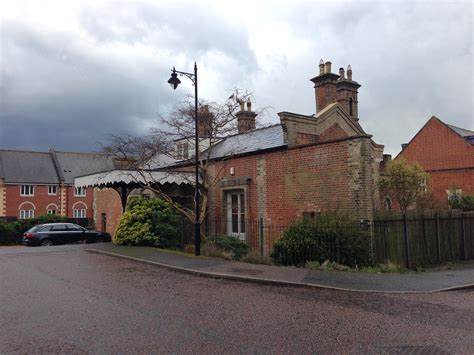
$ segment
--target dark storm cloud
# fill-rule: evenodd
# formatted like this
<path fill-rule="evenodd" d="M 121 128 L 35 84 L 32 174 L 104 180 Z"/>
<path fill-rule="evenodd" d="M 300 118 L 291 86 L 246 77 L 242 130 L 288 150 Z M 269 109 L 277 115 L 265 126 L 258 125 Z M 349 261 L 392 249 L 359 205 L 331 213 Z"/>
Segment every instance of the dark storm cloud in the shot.
<path fill-rule="evenodd" d="M 217 51 L 240 62 L 255 66 L 255 58 L 247 46 L 247 31 L 229 26 L 211 14 L 194 7 L 182 15 L 184 20 L 172 18 L 170 12 L 164 9 L 145 4 L 117 3 L 93 10 L 87 9 L 81 14 L 79 23 L 88 35 L 84 38 L 73 32 L 64 32 L 32 26 L 22 22 L 2 21 L 2 42 L 0 136 L 0 148 L 46 149 L 50 147 L 71 150 L 98 150 L 97 142 L 103 140 L 108 134 L 123 133 L 140 134 L 156 122 L 160 114 L 166 113 L 169 103 L 178 101 L 187 89 L 178 94 L 172 92 L 166 82 L 169 76 L 169 69 L 177 58 L 189 57 L 197 60 L 208 51 Z M 133 45 L 144 45 L 134 52 Z M 236 50 L 235 43 L 241 48 Z"/>

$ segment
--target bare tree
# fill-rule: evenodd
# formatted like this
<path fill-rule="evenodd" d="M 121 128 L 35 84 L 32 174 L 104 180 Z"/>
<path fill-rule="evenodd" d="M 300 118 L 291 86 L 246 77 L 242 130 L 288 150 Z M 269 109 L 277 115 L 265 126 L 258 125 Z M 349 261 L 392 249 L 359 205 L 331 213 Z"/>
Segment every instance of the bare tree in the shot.
<path fill-rule="evenodd" d="M 140 137 L 132 136 L 112 136 L 104 151 L 113 155 L 126 166 L 130 174 L 140 186 L 151 191 L 168 202 L 178 211 L 191 221 L 195 221 L 195 206 L 192 192 L 178 200 L 164 189 L 162 183 L 172 176 L 186 182 L 193 187 L 195 183 L 193 174 L 195 161 L 194 153 L 195 143 L 195 122 L 194 97 L 189 96 L 175 106 L 170 115 L 160 118 L 159 124 L 151 129 L 148 134 Z M 211 175 L 209 167 L 212 162 L 214 148 L 221 140 L 230 135 L 237 133 L 237 120 L 236 113 L 243 109 L 243 104 L 251 99 L 251 94 L 236 89 L 233 95 L 224 103 L 200 101 L 198 108 L 199 153 L 198 158 L 200 209 L 198 218 L 201 223 L 205 220 L 208 207 L 210 189 L 219 182 L 220 171 L 214 171 Z M 221 169 L 226 168 L 223 163 Z"/>

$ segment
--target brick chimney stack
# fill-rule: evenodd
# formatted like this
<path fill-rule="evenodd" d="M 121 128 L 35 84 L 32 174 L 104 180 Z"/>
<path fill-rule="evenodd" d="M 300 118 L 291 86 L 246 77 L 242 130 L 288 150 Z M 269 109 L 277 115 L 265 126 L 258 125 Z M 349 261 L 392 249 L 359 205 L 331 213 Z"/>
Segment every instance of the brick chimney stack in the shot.
<path fill-rule="evenodd" d="M 339 75 L 331 72 L 331 62 L 327 61 L 326 63 L 321 59 L 319 66 L 319 75 L 311 79 L 310 80 L 314 83 L 316 103 L 316 112 L 319 112 L 329 105 L 336 102 L 340 103 L 343 109 L 356 121 L 358 121 L 358 102 L 357 95 L 360 84 L 352 80 L 352 69 L 350 64 L 347 69 L 347 79 L 345 76 L 345 72 L 343 68 L 339 68 Z"/>
<path fill-rule="evenodd" d="M 214 120 L 214 115 L 209 109 L 209 105 L 205 105 L 201 107 L 200 106 L 198 114 L 199 115 L 198 126 L 198 133 L 200 138 L 207 138 L 211 137 L 212 133 L 212 124 Z"/>
<path fill-rule="evenodd" d="M 244 110 L 244 106 L 242 101 L 241 106 L 241 111 L 240 111 L 236 113 L 238 126 L 238 132 L 239 134 L 247 132 L 256 128 L 256 118 L 257 114 L 251 110 L 251 103 L 249 100 L 246 104 L 248 110 Z"/>

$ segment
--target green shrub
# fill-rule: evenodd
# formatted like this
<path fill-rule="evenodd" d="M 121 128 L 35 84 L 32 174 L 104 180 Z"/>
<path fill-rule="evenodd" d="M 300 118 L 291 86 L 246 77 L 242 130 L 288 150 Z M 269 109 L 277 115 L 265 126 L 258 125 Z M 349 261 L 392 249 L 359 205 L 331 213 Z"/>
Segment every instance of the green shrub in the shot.
<path fill-rule="evenodd" d="M 176 249 L 181 247 L 179 240 L 179 228 L 182 224 L 182 217 L 172 208 L 170 204 L 161 199 L 154 198 L 152 199 L 133 199 L 133 202 L 127 208 L 120 220 L 117 230 L 114 242 L 120 245 L 130 245 L 153 246 L 170 249 Z"/>
<path fill-rule="evenodd" d="M 0 220 L 0 245 L 9 245 L 20 244 L 21 242 L 21 234 L 19 235 L 15 230 L 13 223 L 5 221 Z"/>
<path fill-rule="evenodd" d="M 241 261 L 248 263 L 254 264 L 271 265 L 273 264 L 273 260 L 269 257 L 267 256 L 263 256 L 255 252 L 251 252 L 242 258 Z"/>
<path fill-rule="evenodd" d="M 452 209 L 458 209 L 464 211 L 474 211 L 474 196 L 467 195 L 463 195 L 449 200 L 449 204 Z"/>
<path fill-rule="evenodd" d="M 404 270 L 400 265 L 387 261 L 386 263 L 382 264 L 377 264 L 379 265 L 365 267 L 361 269 L 362 272 L 371 273 L 400 273 L 404 271 Z"/>
<path fill-rule="evenodd" d="M 275 264 L 284 265 L 304 266 L 307 261 L 316 261 L 321 264 L 327 260 L 353 267 L 367 265 L 369 264 L 369 250 L 370 240 L 366 231 L 362 230 L 359 224 L 335 215 L 321 215 L 314 219 L 305 219 L 292 225 L 284 231 L 282 238 L 275 242 L 273 251 L 271 255 Z"/>
<path fill-rule="evenodd" d="M 215 249 L 221 250 L 226 253 L 229 253 L 231 258 L 234 260 L 239 260 L 246 255 L 247 255 L 250 249 L 249 245 L 235 237 L 230 236 L 226 235 L 217 235 L 210 237 L 206 238 L 204 244 L 209 245 L 211 249 L 215 250 L 211 247 L 215 247 Z"/>
<path fill-rule="evenodd" d="M 36 218 L 16 220 L 14 221 L 0 221 L 0 245 L 8 245 L 21 244 L 23 234 L 32 227 L 39 224 L 60 222 L 64 222 L 68 219 L 65 216 L 45 214 L 40 216 Z"/>

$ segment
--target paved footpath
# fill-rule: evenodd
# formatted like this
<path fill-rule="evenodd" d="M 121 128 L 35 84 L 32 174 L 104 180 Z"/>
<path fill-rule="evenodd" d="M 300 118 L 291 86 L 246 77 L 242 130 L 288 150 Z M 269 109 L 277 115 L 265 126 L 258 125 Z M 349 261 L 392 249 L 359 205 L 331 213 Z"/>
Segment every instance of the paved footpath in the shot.
<path fill-rule="evenodd" d="M 439 271 L 399 274 L 376 274 L 353 272 L 325 271 L 316 271 L 303 268 L 262 265 L 223 260 L 218 258 L 200 257 L 149 247 L 137 247 L 119 246 L 109 243 L 91 245 L 85 250 L 93 252 L 131 259 L 181 271 L 206 276 L 253 282 L 301 286 L 327 288 L 354 291 L 377 292 L 434 292 L 470 288 L 474 288 L 474 267 L 460 270 Z"/>

